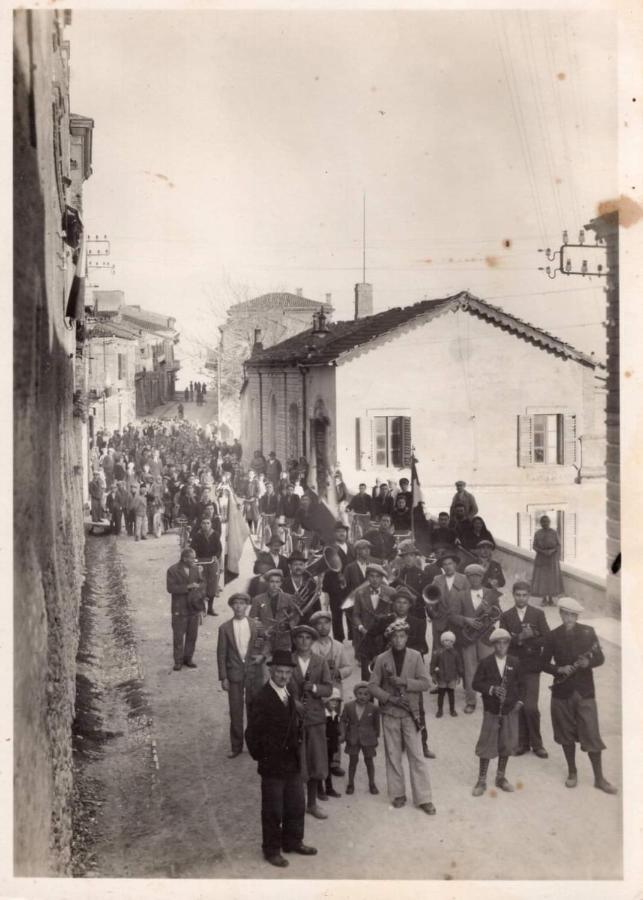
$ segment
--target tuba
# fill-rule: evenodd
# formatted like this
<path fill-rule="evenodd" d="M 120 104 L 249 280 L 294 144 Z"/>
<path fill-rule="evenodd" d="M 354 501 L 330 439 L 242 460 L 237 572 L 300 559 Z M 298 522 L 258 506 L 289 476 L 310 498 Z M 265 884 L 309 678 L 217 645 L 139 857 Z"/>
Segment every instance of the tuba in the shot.
<path fill-rule="evenodd" d="M 477 622 L 481 623 L 482 627 L 478 629 L 466 623 L 462 628 L 462 637 L 465 644 L 472 644 L 479 640 L 488 638 L 501 616 L 501 611 L 500 607 L 487 601 L 483 600 L 478 610 L 475 618 Z"/>
<path fill-rule="evenodd" d="M 305 571 L 312 577 L 304 583 L 295 596 L 301 617 L 303 618 L 318 599 L 322 590 L 323 577 L 327 571 L 341 572 L 341 562 L 333 547 L 325 547 L 322 552 L 314 557 L 306 564 Z"/>
<path fill-rule="evenodd" d="M 422 596 L 426 609 L 428 618 L 432 620 L 443 618 L 448 615 L 449 609 L 448 603 L 443 598 L 440 589 L 436 584 L 429 584 L 423 589 Z"/>

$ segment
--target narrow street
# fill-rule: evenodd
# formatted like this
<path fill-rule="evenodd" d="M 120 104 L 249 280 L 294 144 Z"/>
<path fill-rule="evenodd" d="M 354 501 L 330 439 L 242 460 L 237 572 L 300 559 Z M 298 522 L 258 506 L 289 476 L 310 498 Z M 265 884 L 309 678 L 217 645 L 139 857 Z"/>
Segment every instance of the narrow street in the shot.
<path fill-rule="evenodd" d="M 437 817 L 430 820 L 411 806 L 395 811 L 387 801 L 382 744 L 375 760 L 380 797 L 369 796 L 362 762 L 358 771 L 355 795 L 326 802 L 328 821 L 306 818 L 306 841 L 320 849 L 316 858 L 293 858 L 285 873 L 264 864 L 260 848 L 260 782 L 248 753 L 229 761 L 227 700 L 219 685 L 216 664 L 217 628 L 229 614 L 225 598 L 238 584 L 230 584 L 216 603 L 220 618 L 206 617 L 200 630 L 194 671 L 173 672 L 169 601 L 165 588 L 165 569 L 179 558 L 176 533 L 139 543 L 125 536 L 89 537 L 87 549 L 89 580 L 84 609 L 85 655 L 81 673 L 99 689 L 94 701 L 101 717 L 88 747 L 77 757 L 80 784 L 90 802 L 91 818 L 85 814 L 82 841 L 86 848 L 76 873 L 108 877 L 268 878 L 330 878 L 336 872 L 344 878 L 517 879 L 524 877 L 527 853 L 530 879 L 611 879 L 620 877 L 619 854 L 621 797 L 609 797 L 593 789 L 589 761 L 580 753 L 578 789 L 565 790 L 563 757 L 553 741 L 548 709 L 548 676 L 542 678 L 543 736 L 551 757 L 543 762 L 531 754 L 510 761 L 508 773 L 517 790 L 512 796 L 491 790 L 480 800 L 470 796 L 477 763 L 473 753 L 481 715 L 463 716 L 461 689 L 455 693 L 459 717 L 434 720 L 434 697 L 428 698 L 430 743 L 438 758 L 430 763 Z M 618 703 L 620 657 L 615 620 L 597 619 L 594 623 L 602 638 L 607 662 L 596 674 L 606 773 L 618 785 L 621 778 L 620 714 Z M 547 610 L 552 624 L 557 624 L 557 610 Z M 344 778 L 336 780 L 336 788 L 344 795 Z M 359 675 L 356 670 L 349 680 L 348 691 Z M 493 836 L 493 851 L 482 833 Z"/>

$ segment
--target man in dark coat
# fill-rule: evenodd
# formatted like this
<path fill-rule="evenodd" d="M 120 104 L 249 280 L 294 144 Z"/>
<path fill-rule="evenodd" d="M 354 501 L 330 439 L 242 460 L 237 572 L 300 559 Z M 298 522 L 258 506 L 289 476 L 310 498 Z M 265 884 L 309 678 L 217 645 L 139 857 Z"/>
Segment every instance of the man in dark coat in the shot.
<path fill-rule="evenodd" d="M 600 735 L 592 669 L 604 664 L 604 656 L 594 629 L 577 621 L 583 607 L 574 598 L 560 597 L 558 604 L 562 625 L 550 632 L 545 641 L 542 658 L 542 670 L 555 676 L 552 688 L 551 713 L 555 742 L 562 745 L 568 767 L 568 775 L 565 785 L 569 788 L 577 787 L 577 773 L 575 757 L 575 744 L 579 742 L 583 751 L 588 753 L 594 773 L 594 786 L 609 794 L 617 794 L 617 789 L 603 776 L 601 755 L 605 746 Z"/>
<path fill-rule="evenodd" d="M 494 589 L 502 588 L 507 583 L 501 566 L 499 562 L 492 559 L 492 554 L 494 547 L 493 541 L 484 539 L 476 545 L 475 552 L 479 559 L 480 563 L 485 569 L 485 574 L 483 578 L 482 586 Z"/>
<path fill-rule="evenodd" d="M 196 554 L 190 547 L 181 552 L 180 561 L 167 570 L 166 587 L 171 596 L 171 607 L 174 659 L 174 671 L 180 671 L 183 665 L 189 668 L 197 668 L 192 659 L 197 639 L 200 617 L 204 606 L 205 584 L 201 570 L 196 564 Z"/>
<path fill-rule="evenodd" d="M 521 699 L 523 704 L 518 717 L 519 730 L 517 755 L 522 755 L 532 749 L 539 758 L 547 758 L 549 753 L 544 749 L 540 728 L 540 713 L 538 707 L 542 651 L 545 639 L 550 631 L 543 610 L 529 605 L 530 585 L 526 582 L 518 581 L 513 584 L 514 607 L 504 612 L 501 617 L 500 624 L 511 636 L 510 652 L 520 661 L 522 674 L 521 687 Z"/>
<path fill-rule="evenodd" d="M 276 649 L 292 651 L 291 628 L 298 623 L 300 616 L 299 610 L 294 596 L 286 593 L 282 590 L 283 575 L 280 569 L 271 569 L 266 572 L 265 576 L 268 586 L 267 592 L 254 597 L 249 614 L 250 618 L 257 619 L 260 630 L 260 637 L 264 636 L 266 644 L 265 648 L 266 656 Z M 265 638 L 265 633 L 270 630 L 274 631 L 271 637 Z"/>
<path fill-rule="evenodd" d="M 385 562 L 392 560 L 396 555 L 396 542 L 391 530 L 391 515 L 387 513 L 381 516 L 379 522 L 379 528 L 370 530 L 364 535 L 364 539 L 368 541 L 371 545 L 371 555 L 374 560 Z"/>
<path fill-rule="evenodd" d="M 219 560 L 222 550 L 220 539 L 212 527 L 212 521 L 205 516 L 201 522 L 201 528 L 193 534 L 191 544 L 200 563 L 204 566 L 205 572 L 207 604 L 207 615 L 217 616 L 213 607 L 218 585 Z"/>
<path fill-rule="evenodd" d="M 317 850 L 304 844 L 305 796 L 301 770 L 301 743 L 303 736 L 301 713 L 287 688 L 295 664 L 290 653 L 286 651 L 275 651 L 270 662 L 270 679 L 256 696 L 250 706 L 248 727 L 246 731 L 246 743 L 253 759 L 258 762 L 258 772 L 261 777 L 261 792 L 262 848 L 265 860 L 276 867 L 286 867 L 289 861 L 282 856 L 282 851 L 310 855 L 316 854 Z"/>

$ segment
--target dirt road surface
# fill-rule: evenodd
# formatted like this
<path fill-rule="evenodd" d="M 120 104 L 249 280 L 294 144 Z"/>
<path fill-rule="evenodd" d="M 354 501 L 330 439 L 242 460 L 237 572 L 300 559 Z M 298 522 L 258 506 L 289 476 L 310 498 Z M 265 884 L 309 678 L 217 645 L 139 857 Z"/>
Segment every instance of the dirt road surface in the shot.
<path fill-rule="evenodd" d="M 292 857 L 288 870 L 276 870 L 263 861 L 260 848 L 260 781 L 248 752 L 231 761 L 225 757 L 229 749 L 227 698 L 219 686 L 216 665 L 217 626 L 230 614 L 224 598 L 217 599 L 218 618 L 206 617 L 199 632 L 194 670 L 173 671 L 169 602 L 165 589 L 165 569 L 178 559 L 178 536 L 170 534 L 138 544 L 126 536 L 88 538 L 111 543 L 123 581 L 121 614 L 129 621 L 136 654 L 136 673 L 141 692 L 137 708 L 126 710 L 116 695 L 103 728 L 118 733 L 85 765 L 84 778 L 102 799 L 91 822 L 92 874 L 113 877 L 267 878 L 522 879 L 612 879 L 621 877 L 621 797 L 610 797 L 594 789 L 589 761 L 579 751 L 579 786 L 574 791 L 564 788 L 565 768 L 559 748 L 553 743 L 548 707 L 550 677 L 542 677 L 541 700 L 544 739 L 551 758 L 543 761 L 530 754 L 510 760 L 508 774 L 517 789 L 512 795 L 490 790 L 482 799 L 470 796 L 478 765 L 473 752 L 482 712 L 464 716 L 462 689 L 456 690 L 457 718 L 434 719 L 435 697 L 428 698 L 430 743 L 438 758 L 429 762 L 437 815 L 430 818 L 410 805 L 395 811 L 387 800 L 383 747 L 379 748 L 375 766 L 380 796 L 370 796 L 361 762 L 354 796 L 345 796 L 345 778 L 334 779 L 342 797 L 325 803 L 330 818 L 320 822 L 307 815 L 305 840 L 320 850 L 315 858 Z M 619 628 L 613 620 L 596 620 L 608 662 L 596 672 L 606 774 L 619 785 L 621 766 L 619 687 L 620 651 L 615 639 Z M 109 643 L 119 638 L 116 630 L 107 627 L 97 665 L 119 664 L 119 655 Z M 147 728 L 141 729 L 140 705 L 146 712 Z M 137 738 L 128 738 L 128 714 Z M 557 624 L 557 610 L 547 610 L 552 624 Z M 132 681 L 132 671 L 124 670 L 123 681 Z M 359 679 L 356 668 L 348 684 Z"/>

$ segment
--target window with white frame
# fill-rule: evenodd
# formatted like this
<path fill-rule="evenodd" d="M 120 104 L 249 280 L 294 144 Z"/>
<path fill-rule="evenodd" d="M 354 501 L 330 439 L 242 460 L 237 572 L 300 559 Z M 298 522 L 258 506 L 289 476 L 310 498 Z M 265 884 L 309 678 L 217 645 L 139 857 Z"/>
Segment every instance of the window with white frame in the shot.
<path fill-rule="evenodd" d="M 518 416 L 518 466 L 523 467 L 543 465 L 547 466 L 560 465 L 574 465 L 576 461 L 576 415 L 559 412 L 540 411 Z"/>
<path fill-rule="evenodd" d="M 359 470 L 373 467 L 384 468 L 408 468 L 411 464 L 411 417 L 403 415 L 392 415 L 382 414 L 375 410 L 371 416 L 360 418 L 356 421 L 357 441 L 356 465 Z"/>

